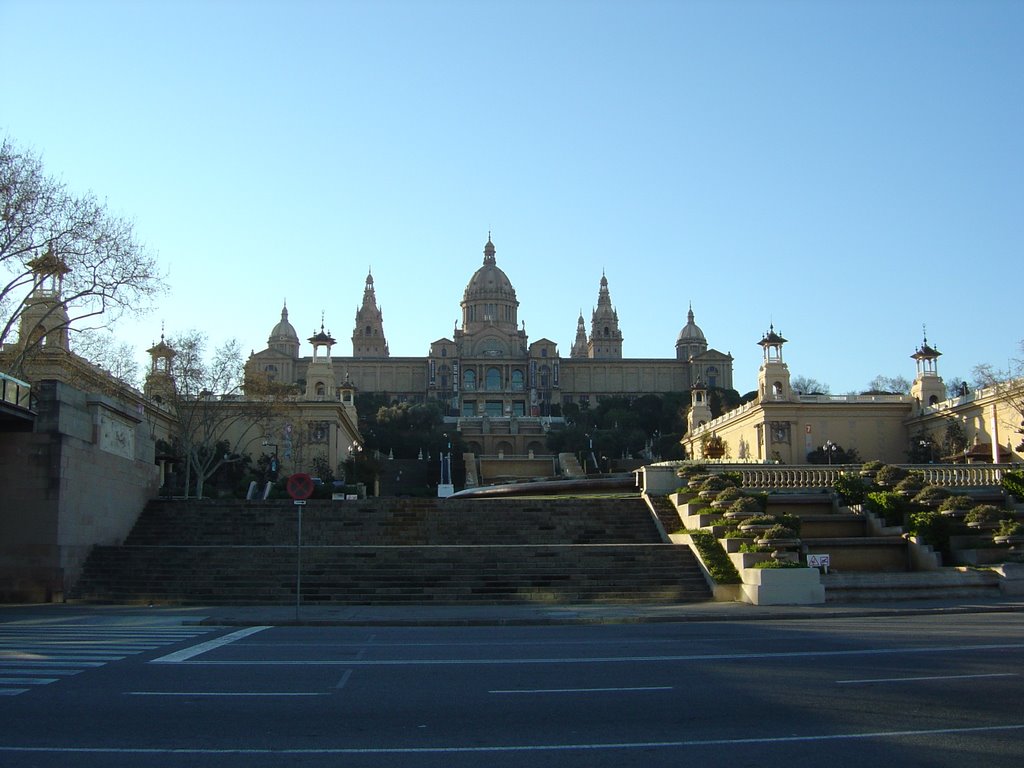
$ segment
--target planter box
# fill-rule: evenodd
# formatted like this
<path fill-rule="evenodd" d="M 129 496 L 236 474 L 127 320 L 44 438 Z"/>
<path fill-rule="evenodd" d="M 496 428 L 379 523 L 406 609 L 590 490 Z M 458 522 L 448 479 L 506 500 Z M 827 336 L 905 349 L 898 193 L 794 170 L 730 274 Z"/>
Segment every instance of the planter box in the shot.
<path fill-rule="evenodd" d="M 719 539 L 720 543 L 727 553 L 740 553 L 742 546 L 746 544 L 752 545 L 755 542 L 753 537 L 747 538 L 723 538 Z"/>
<path fill-rule="evenodd" d="M 740 572 L 743 579 L 743 600 L 756 605 L 779 605 L 820 604 L 825 602 L 825 592 L 817 569 L 809 568 L 787 568 L 777 569 L 747 568 Z"/>

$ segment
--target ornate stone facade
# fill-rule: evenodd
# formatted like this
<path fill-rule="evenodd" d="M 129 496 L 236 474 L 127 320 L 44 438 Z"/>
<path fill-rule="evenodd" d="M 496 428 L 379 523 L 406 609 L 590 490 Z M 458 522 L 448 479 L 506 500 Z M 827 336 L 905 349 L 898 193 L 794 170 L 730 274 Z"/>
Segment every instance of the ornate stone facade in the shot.
<path fill-rule="evenodd" d="M 569 358 L 561 358 L 557 344 L 546 337 L 530 342 L 518 314 L 519 302 L 510 278 L 497 264 L 496 248 L 489 238 L 483 249 L 483 263 L 469 279 L 461 303 L 461 328 L 457 325 L 450 336 L 430 342 L 427 357 L 390 357 L 372 275 L 367 277 L 362 304 L 356 312 L 352 357 L 331 357 L 336 381 L 348 380 L 361 392 L 384 394 L 396 402 L 437 400 L 477 454 L 545 454 L 544 432 L 564 404 L 594 405 L 604 397 L 687 392 L 698 379 L 710 387 L 732 388 L 732 356 L 710 348 L 690 309 L 687 323 L 677 338 L 675 356 L 662 359 L 624 359 L 623 338 L 605 274 L 601 276 L 597 305 L 592 313 L 589 337 L 581 312 Z M 265 375 L 285 383 L 307 385 L 315 358 L 298 356 L 298 338 L 284 311 L 264 350 L 252 354 L 247 366 L 248 375 Z"/>

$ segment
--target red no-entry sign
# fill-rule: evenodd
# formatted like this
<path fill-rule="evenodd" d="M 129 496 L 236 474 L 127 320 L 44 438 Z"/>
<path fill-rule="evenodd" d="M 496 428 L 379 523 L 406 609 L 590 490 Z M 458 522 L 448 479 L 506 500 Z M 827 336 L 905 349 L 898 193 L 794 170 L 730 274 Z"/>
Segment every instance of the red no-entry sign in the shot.
<path fill-rule="evenodd" d="M 304 500 L 309 498 L 312 494 L 314 490 L 314 483 L 312 478 L 309 474 L 303 473 L 297 473 L 289 476 L 286 485 L 286 489 L 291 498 L 295 500 Z"/>

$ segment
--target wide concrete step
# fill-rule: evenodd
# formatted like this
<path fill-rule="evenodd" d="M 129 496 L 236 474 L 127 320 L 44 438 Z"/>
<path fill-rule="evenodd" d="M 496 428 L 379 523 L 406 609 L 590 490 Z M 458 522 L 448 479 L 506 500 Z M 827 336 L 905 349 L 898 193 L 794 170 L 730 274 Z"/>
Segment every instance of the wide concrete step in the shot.
<path fill-rule="evenodd" d="M 455 602 L 641 600 L 693 601 L 710 599 L 709 591 L 688 548 L 659 544 L 655 545 L 520 546 L 512 547 L 303 547 L 301 574 L 303 600 L 326 603 Z M 186 547 L 125 546 L 95 548 L 72 598 L 87 601 L 280 604 L 294 601 L 299 552 L 293 547 Z"/>
<path fill-rule="evenodd" d="M 303 508 L 303 540 L 311 545 L 375 545 L 524 544 L 656 543 L 661 539 L 646 504 L 638 498 L 598 499 L 581 504 L 578 500 L 544 500 L 527 502 L 511 500 L 468 501 L 418 500 L 367 500 L 355 502 L 311 502 Z M 125 543 L 134 544 L 233 544 L 256 545 L 290 544 L 297 539 L 298 509 L 288 502 L 159 502 L 148 504 Z"/>
<path fill-rule="evenodd" d="M 994 597 L 1000 595 L 999 576 L 993 573 L 957 568 L 942 568 L 937 570 L 900 573 L 832 573 L 821 576 L 827 602 L 855 602 L 877 600 L 955 599 L 965 597 Z"/>

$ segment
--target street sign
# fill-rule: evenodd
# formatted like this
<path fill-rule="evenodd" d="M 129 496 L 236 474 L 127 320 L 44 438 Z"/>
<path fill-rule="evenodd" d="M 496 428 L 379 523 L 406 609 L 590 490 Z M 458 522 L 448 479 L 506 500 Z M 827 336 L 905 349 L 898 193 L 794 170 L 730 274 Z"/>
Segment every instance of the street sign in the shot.
<path fill-rule="evenodd" d="M 828 573 L 830 562 L 830 554 L 807 554 L 807 563 L 808 567 L 819 568 L 824 568 L 826 574 Z"/>
<path fill-rule="evenodd" d="M 291 498 L 295 500 L 303 500 L 307 499 L 312 495 L 315 486 L 312 478 L 309 474 L 303 473 L 297 473 L 289 476 L 286 485 L 286 489 Z"/>

